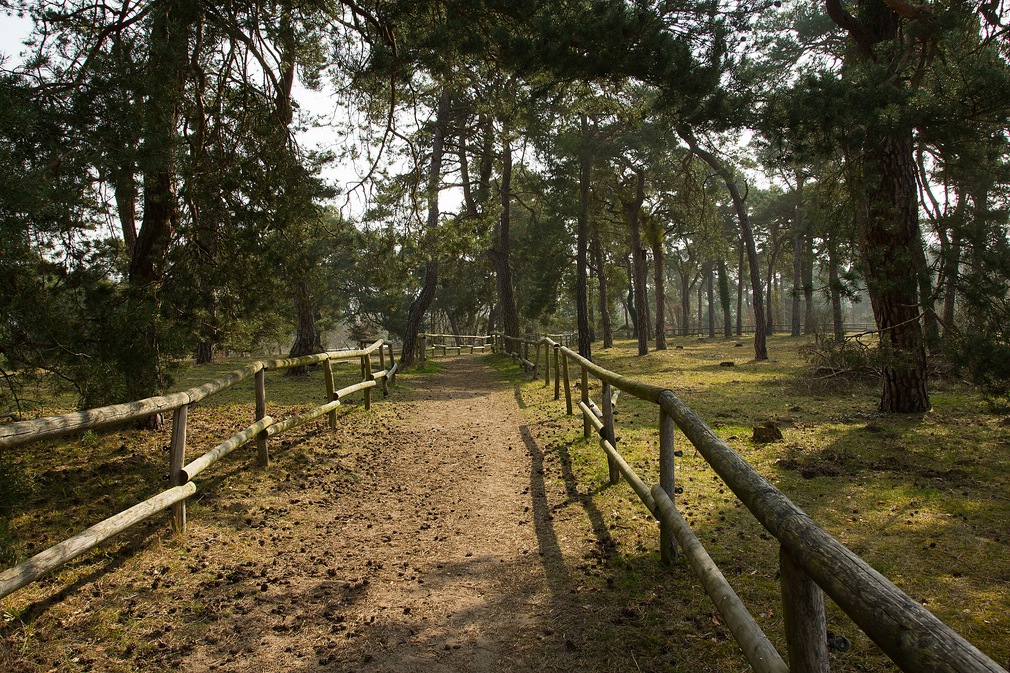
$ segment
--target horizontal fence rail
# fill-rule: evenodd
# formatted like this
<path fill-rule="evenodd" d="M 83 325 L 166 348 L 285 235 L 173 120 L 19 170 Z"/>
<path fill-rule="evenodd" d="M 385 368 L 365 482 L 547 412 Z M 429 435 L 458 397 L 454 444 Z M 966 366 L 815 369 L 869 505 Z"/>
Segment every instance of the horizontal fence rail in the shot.
<path fill-rule="evenodd" d="M 555 380 L 554 399 L 559 400 L 563 383 L 567 413 L 581 412 L 585 438 L 596 434 L 609 462 L 611 484 L 616 484 L 622 474 L 651 513 L 660 521 L 660 551 L 665 562 L 676 558 L 676 544 L 680 546 L 752 667 L 760 673 L 828 671 L 826 624 L 823 596 L 825 592 L 904 672 L 1007 672 L 825 531 L 710 429 L 672 390 L 626 377 L 596 364 L 550 338 L 530 339 L 495 335 L 498 351 L 509 355 L 536 378 L 541 369 L 549 387 L 552 357 Z M 677 510 L 674 498 L 676 492 L 674 434 L 677 427 L 742 503 L 780 545 L 780 576 L 789 665 L 787 666 Z M 660 482 L 648 487 L 618 452 L 612 409 L 621 391 L 658 406 Z M 589 376 L 602 382 L 602 403 L 597 405 L 589 397 Z M 570 364 L 581 372 L 580 397 L 573 405 Z"/>
<path fill-rule="evenodd" d="M 490 335 L 467 335 L 419 333 L 417 343 L 417 355 L 419 360 L 423 360 L 427 357 L 437 357 L 440 353 L 442 356 L 480 353 L 494 351 L 494 337 Z"/>
<path fill-rule="evenodd" d="M 90 527 L 84 531 L 39 553 L 17 565 L 0 573 L 0 599 L 31 583 L 117 534 L 161 511 L 172 508 L 172 528 L 179 534 L 185 533 L 186 517 L 185 501 L 198 490 L 192 479 L 236 449 L 255 441 L 259 466 L 269 466 L 268 438 L 327 414 L 330 429 L 336 429 L 336 409 L 347 396 L 363 391 L 365 409 L 370 408 L 372 389 L 378 387 L 385 395 L 398 370 L 391 342 L 378 340 L 366 347 L 354 350 L 332 351 L 302 357 L 255 362 L 211 382 L 178 393 L 64 415 L 0 425 L 0 450 L 84 431 L 145 419 L 156 413 L 173 412 L 169 465 L 170 488 Z M 241 382 L 255 376 L 255 422 L 185 465 L 187 417 L 191 405 Z M 320 364 L 323 368 L 327 402 L 306 412 L 280 420 L 266 415 L 265 372 Z M 360 359 L 362 381 L 335 390 L 332 361 Z M 372 358 L 379 358 L 380 371 L 372 373 Z"/>

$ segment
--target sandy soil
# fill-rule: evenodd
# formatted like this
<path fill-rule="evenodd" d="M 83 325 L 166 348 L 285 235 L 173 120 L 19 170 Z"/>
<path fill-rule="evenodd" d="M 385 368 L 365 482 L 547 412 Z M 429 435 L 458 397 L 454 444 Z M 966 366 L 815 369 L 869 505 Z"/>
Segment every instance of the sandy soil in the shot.
<path fill-rule="evenodd" d="M 406 397 L 398 392 L 373 406 L 373 426 L 343 439 L 360 442 L 360 448 L 326 445 L 333 436 L 324 430 L 306 439 L 314 449 L 281 485 L 283 493 L 302 492 L 285 507 L 270 506 L 245 512 L 248 524 L 261 540 L 265 559 L 245 562 L 203 584 L 211 595 L 224 584 L 234 586 L 226 615 L 218 611 L 196 648 L 167 655 L 170 662 L 190 671 L 259 671 L 267 661 L 271 670 L 449 671 L 532 670 L 540 667 L 530 656 L 542 637 L 551 598 L 545 554 L 538 540 L 531 481 L 539 476 L 531 459 L 538 451 L 523 423 L 515 397 L 476 357 L 456 357 L 428 388 Z M 215 509 L 236 510 L 228 495 L 204 504 Z"/>
<path fill-rule="evenodd" d="M 441 373 L 397 387 L 386 400 L 377 395 L 370 412 L 344 408 L 336 431 L 317 421 L 273 440 L 270 472 L 256 470 L 249 455 L 225 461 L 200 477 L 198 493 L 190 503 L 188 535 L 181 539 L 167 533 L 165 516 L 159 516 L 29 589 L 16 601 L 20 616 L 0 628 L 0 664 L 16 673 L 54 671 L 333 672 L 670 670 L 675 641 L 712 636 L 708 623 L 677 621 L 645 629 L 644 615 L 660 600 L 650 582 L 678 581 L 681 569 L 641 585 L 642 573 L 626 595 L 616 591 L 611 561 L 618 546 L 642 559 L 636 573 L 656 572 L 641 538 L 654 536 L 653 524 L 628 528 L 595 508 L 589 486 L 576 483 L 567 446 L 551 439 L 552 430 L 574 424 L 571 419 L 537 410 L 557 407 L 550 390 L 532 386 L 525 393 L 497 378 L 479 356 L 450 357 Z M 190 418 L 193 451 L 221 440 L 220 416 L 195 413 Z M 609 534 L 616 524 L 623 532 L 617 543 Z"/>

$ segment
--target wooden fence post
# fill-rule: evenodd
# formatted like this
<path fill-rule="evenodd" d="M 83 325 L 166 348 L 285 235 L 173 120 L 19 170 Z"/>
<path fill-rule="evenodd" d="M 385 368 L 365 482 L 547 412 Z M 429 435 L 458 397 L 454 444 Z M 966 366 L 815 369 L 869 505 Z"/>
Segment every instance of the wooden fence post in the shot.
<path fill-rule="evenodd" d="M 573 412 L 573 408 L 569 370 L 568 359 L 567 355 L 562 355 L 562 368 L 564 380 L 564 384 L 567 414 L 572 416 Z"/>
<path fill-rule="evenodd" d="M 543 343 L 544 383 L 545 387 L 549 387 L 550 383 L 550 356 L 551 350 L 548 343 Z"/>
<path fill-rule="evenodd" d="M 607 441 L 616 449 L 616 434 L 614 425 L 612 395 L 612 387 L 610 383 L 604 381 L 602 385 L 603 423 Z M 619 482 L 620 474 L 618 467 L 615 461 L 608 456 L 609 482 L 613 486 Z"/>
<path fill-rule="evenodd" d="M 555 385 L 554 394 L 554 400 L 560 400 L 560 345 L 556 343 L 553 347 L 554 369 L 554 381 Z"/>
<path fill-rule="evenodd" d="M 260 420 L 266 416 L 265 368 L 257 372 L 255 381 L 256 385 L 256 421 Z M 269 455 L 266 430 L 257 434 L 256 441 L 258 456 L 258 462 L 261 467 L 269 467 Z"/>
<path fill-rule="evenodd" d="M 659 434 L 660 444 L 659 452 L 660 474 L 660 485 L 667 494 L 671 501 L 675 501 L 675 446 L 674 442 L 675 420 L 660 406 Z M 677 560 L 677 546 L 676 539 L 669 525 L 661 521 L 660 534 L 660 541 L 661 559 L 663 563 L 672 564 Z"/>
<path fill-rule="evenodd" d="M 792 673 L 828 673 L 829 668 L 823 591 L 806 574 L 783 545 L 780 549 L 780 567 L 782 600 L 789 668 Z"/>
<path fill-rule="evenodd" d="M 426 338 L 424 334 L 420 334 L 419 337 L 419 361 L 423 364 L 426 360 L 427 355 L 426 344 Z"/>
<path fill-rule="evenodd" d="M 363 372 L 362 381 L 372 381 L 371 360 L 370 354 L 362 356 L 362 368 Z M 364 391 L 364 405 L 366 410 L 369 410 L 371 405 L 371 388 L 366 388 Z"/>
<path fill-rule="evenodd" d="M 588 373 L 588 369 L 583 365 L 581 368 L 581 399 L 587 408 L 589 407 Z M 584 410 L 583 410 L 584 436 L 587 439 L 591 437 L 592 431 L 592 426 Z"/>
<path fill-rule="evenodd" d="M 393 344 L 391 342 L 387 344 L 389 349 L 389 360 L 390 370 L 396 365 L 394 354 Z M 395 379 L 397 373 L 393 372 L 390 383 L 395 385 Z"/>
<path fill-rule="evenodd" d="M 170 449 L 170 485 L 174 487 L 183 485 L 184 473 L 182 469 L 185 463 L 185 455 L 187 428 L 188 404 L 185 404 L 174 410 Z M 174 532 L 179 535 L 184 535 L 186 531 L 186 509 L 185 500 L 181 500 L 171 506 L 171 523 Z"/>
<path fill-rule="evenodd" d="M 328 357 L 323 363 L 324 380 L 326 388 L 326 399 L 329 403 L 334 400 L 335 388 L 331 361 Z M 337 424 L 336 409 L 327 414 L 328 418 L 328 425 L 331 430 L 336 430 Z"/>

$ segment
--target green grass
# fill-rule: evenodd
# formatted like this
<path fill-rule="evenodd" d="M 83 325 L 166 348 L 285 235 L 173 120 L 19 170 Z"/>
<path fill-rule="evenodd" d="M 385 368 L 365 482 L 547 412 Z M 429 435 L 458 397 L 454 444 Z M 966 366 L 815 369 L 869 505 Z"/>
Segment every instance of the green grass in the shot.
<path fill-rule="evenodd" d="M 825 529 L 1006 668 L 1010 662 L 1010 532 L 1005 523 L 1010 517 L 1010 422 L 991 411 L 981 396 L 958 382 L 931 381 L 931 412 L 905 416 L 877 414 L 878 386 L 873 380 L 812 377 L 802 353 L 808 339 L 777 336 L 769 338 L 770 362 L 754 362 L 750 341 L 673 339 L 669 350 L 638 357 L 636 343 L 622 342 L 607 350 L 594 350 L 594 361 L 610 370 L 673 390 L 727 442 Z M 593 657 L 606 657 L 607 648 L 637 643 L 645 661 L 661 660 L 664 648 L 701 639 L 706 645 L 681 651 L 677 661 L 684 671 L 704 660 L 701 670 L 731 670 L 739 653 L 724 644 L 726 632 L 684 567 L 659 573 L 656 527 L 627 484 L 607 487 L 606 460 L 595 439 L 582 441 L 581 420 L 564 416 L 564 399 L 553 401 L 553 387 L 525 378 L 521 391 L 541 429 L 538 440 L 548 447 L 562 447 L 585 499 L 582 507 L 597 512 L 612 538 L 601 578 L 588 571 L 585 578 L 604 594 L 615 585 L 635 606 L 637 628 L 630 628 L 618 617 L 598 626 L 591 639 Z M 778 591 L 776 545 L 678 431 L 675 443 L 685 454 L 677 461 L 678 507 L 779 650 L 784 651 Z M 657 406 L 621 395 L 615 419 L 620 452 L 649 485 L 658 481 Z M 853 651 L 833 655 L 833 670 L 887 670 L 892 665 L 829 600 L 829 629 L 853 639 Z M 755 444 L 751 440 L 752 427 L 771 419 L 785 435 L 781 442 Z M 667 586 L 694 583 L 690 596 L 670 597 Z M 600 402 L 599 384 L 590 382 L 591 396 Z M 713 665 L 711 657 L 728 656 L 724 663 Z"/>

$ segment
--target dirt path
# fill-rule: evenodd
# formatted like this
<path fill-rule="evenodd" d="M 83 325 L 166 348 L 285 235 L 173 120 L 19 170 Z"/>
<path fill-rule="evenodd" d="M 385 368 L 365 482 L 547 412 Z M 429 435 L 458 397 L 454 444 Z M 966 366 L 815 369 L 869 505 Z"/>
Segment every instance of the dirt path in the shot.
<path fill-rule="evenodd" d="M 257 536 L 264 553 L 263 561 L 246 560 L 202 585 L 204 593 L 216 595 L 229 586 L 230 605 L 214 614 L 199 644 L 168 659 L 186 670 L 260 671 L 265 661 L 271 670 L 451 671 L 534 670 L 528 646 L 542 634 L 550 593 L 531 507 L 531 453 L 516 398 L 476 357 L 453 358 L 427 389 L 405 396 L 398 392 L 373 406 L 371 429 L 346 431 L 333 447 L 333 434 L 321 429 L 305 439 L 312 448 L 277 488 L 291 504 L 241 510 L 242 497 L 210 496 L 207 507 L 237 513 Z"/>

